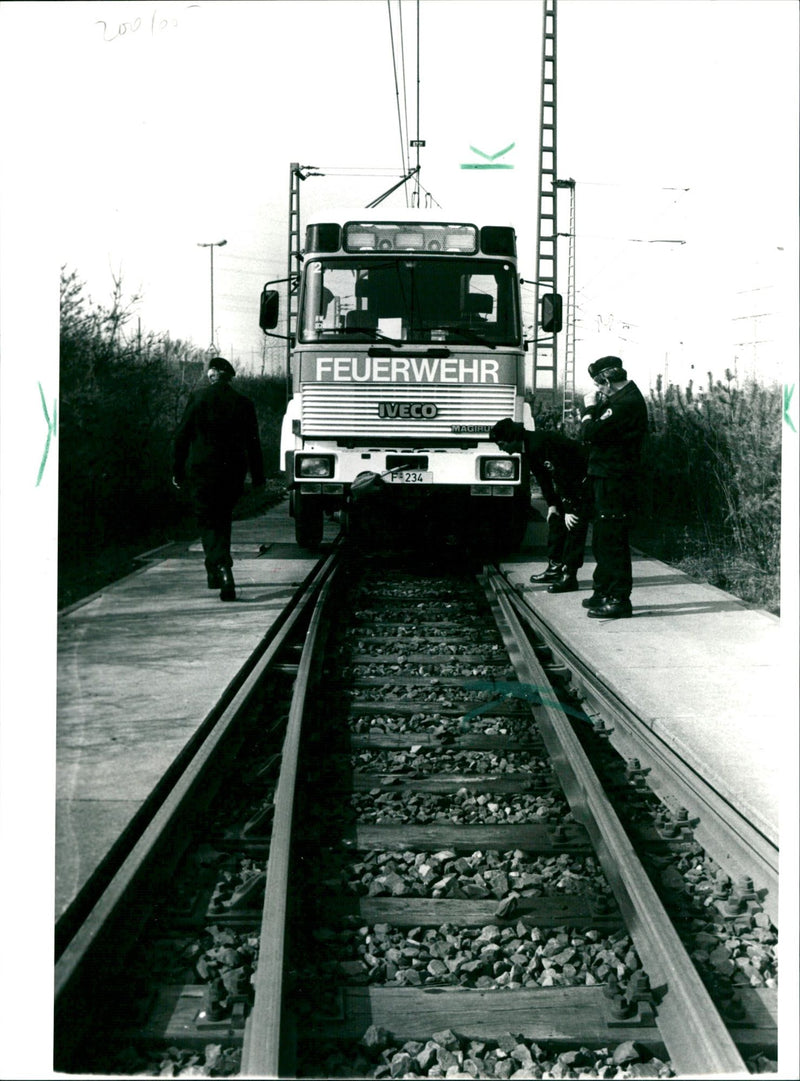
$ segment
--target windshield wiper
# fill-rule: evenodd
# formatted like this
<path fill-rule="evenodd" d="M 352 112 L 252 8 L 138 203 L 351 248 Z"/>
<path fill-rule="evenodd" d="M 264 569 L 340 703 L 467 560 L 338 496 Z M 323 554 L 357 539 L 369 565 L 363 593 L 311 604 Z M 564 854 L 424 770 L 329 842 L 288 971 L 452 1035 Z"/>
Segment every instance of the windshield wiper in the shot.
<path fill-rule="evenodd" d="M 372 341 L 385 341 L 391 344 L 399 346 L 404 344 L 403 341 L 391 337 L 376 328 L 364 327 L 337 327 L 332 329 L 335 333 L 346 334 L 360 334 L 368 336 Z"/>
<path fill-rule="evenodd" d="M 491 349 L 496 349 L 496 344 L 471 330 L 457 325 L 438 325 L 429 329 L 434 330 L 439 330 L 447 332 L 452 332 L 468 341 L 479 344 Z"/>

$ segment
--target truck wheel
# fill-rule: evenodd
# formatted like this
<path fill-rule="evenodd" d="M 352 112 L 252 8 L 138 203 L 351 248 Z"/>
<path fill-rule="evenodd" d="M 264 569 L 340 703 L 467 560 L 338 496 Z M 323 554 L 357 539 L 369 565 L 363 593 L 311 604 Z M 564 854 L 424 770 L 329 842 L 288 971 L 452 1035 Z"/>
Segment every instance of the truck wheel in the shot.
<path fill-rule="evenodd" d="M 487 559 L 492 560 L 515 553 L 521 548 L 527 528 L 527 504 L 515 495 L 514 499 L 493 500 L 491 509 L 482 507 L 475 524 L 474 535 L 478 548 Z"/>
<path fill-rule="evenodd" d="M 521 483 L 514 493 L 511 517 L 512 521 L 510 531 L 511 541 L 514 551 L 520 550 L 525 538 L 530 517 L 530 471 L 527 461 L 523 461 Z"/>
<path fill-rule="evenodd" d="M 303 549 L 316 549 L 320 545 L 323 534 L 323 515 L 322 500 L 302 495 L 296 492 L 294 502 L 295 535 L 297 544 Z"/>
<path fill-rule="evenodd" d="M 528 485 L 525 485 L 519 494 L 515 493 L 514 501 L 511 517 L 511 523 L 509 533 L 509 539 L 512 551 L 517 551 L 521 548 L 525 538 L 530 514 L 530 494 Z"/>

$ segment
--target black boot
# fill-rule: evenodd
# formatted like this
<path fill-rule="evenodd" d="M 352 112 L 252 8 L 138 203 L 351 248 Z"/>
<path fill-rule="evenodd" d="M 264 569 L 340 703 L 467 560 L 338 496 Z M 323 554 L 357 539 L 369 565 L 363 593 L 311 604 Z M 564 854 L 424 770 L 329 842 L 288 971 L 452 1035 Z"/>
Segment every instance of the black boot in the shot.
<path fill-rule="evenodd" d="M 564 570 L 561 564 L 549 561 L 546 569 L 538 574 L 532 575 L 529 580 L 533 583 L 546 582 L 553 582 L 561 576 Z"/>
<path fill-rule="evenodd" d="M 582 601 L 582 607 L 589 609 L 594 609 L 598 608 L 604 604 L 606 600 L 604 595 L 595 591 L 591 596 Z"/>
<path fill-rule="evenodd" d="M 234 601 L 236 598 L 235 585 L 231 567 L 220 566 L 219 570 L 221 587 L 220 592 L 220 599 L 224 601 Z"/>
<path fill-rule="evenodd" d="M 223 583 L 221 573 L 219 568 L 216 567 L 212 568 L 207 568 L 207 581 L 209 589 L 220 589 Z"/>
<path fill-rule="evenodd" d="M 575 572 L 565 569 L 563 572 L 548 588 L 548 593 L 555 594 L 577 591 L 579 587 Z"/>
<path fill-rule="evenodd" d="M 632 606 L 629 599 L 617 599 L 609 597 L 605 599 L 604 603 L 598 607 L 590 609 L 586 614 L 592 618 L 605 619 L 626 618 L 632 616 Z"/>

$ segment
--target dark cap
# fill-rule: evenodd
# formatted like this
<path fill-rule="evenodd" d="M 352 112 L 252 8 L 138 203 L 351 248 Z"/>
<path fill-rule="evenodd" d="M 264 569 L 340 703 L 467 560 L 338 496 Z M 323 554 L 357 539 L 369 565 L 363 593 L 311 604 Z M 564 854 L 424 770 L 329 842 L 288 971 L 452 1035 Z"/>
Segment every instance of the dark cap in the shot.
<path fill-rule="evenodd" d="M 594 379 L 599 373 L 612 369 L 623 369 L 622 361 L 619 357 L 613 356 L 607 356 L 598 359 L 589 365 L 588 370 L 590 377 Z"/>
<path fill-rule="evenodd" d="M 209 370 L 215 369 L 230 378 L 235 377 L 235 370 L 232 366 L 226 359 L 219 357 L 214 357 L 209 361 L 208 366 Z"/>
<path fill-rule="evenodd" d="M 506 442 L 515 442 L 523 438 L 524 432 L 524 425 L 513 421 L 511 418 L 507 417 L 499 421 L 490 429 L 488 438 L 494 443 Z"/>

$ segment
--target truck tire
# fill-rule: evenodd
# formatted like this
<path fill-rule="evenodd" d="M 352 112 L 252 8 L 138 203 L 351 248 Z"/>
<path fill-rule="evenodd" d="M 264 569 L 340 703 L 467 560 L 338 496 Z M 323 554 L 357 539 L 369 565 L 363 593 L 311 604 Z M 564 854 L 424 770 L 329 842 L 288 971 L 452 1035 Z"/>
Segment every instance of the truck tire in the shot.
<path fill-rule="evenodd" d="M 323 532 L 323 513 L 322 500 L 302 495 L 295 491 L 294 501 L 295 538 L 299 547 L 310 550 L 318 548 L 322 540 Z"/>
<path fill-rule="evenodd" d="M 482 500 L 474 520 L 473 535 L 473 542 L 487 559 L 492 560 L 518 552 L 521 548 L 526 534 L 529 515 L 529 495 L 525 490 L 520 490 L 514 494 L 513 499 Z"/>
<path fill-rule="evenodd" d="M 521 549 L 526 535 L 530 513 L 530 493 L 529 484 L 525 483 L 518 492 L 515 492 L 511 517 L 510 534 L 509 539 L 512 550 L 517 551 Z"/>

